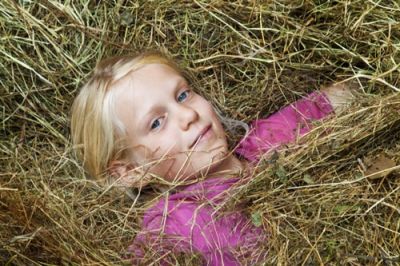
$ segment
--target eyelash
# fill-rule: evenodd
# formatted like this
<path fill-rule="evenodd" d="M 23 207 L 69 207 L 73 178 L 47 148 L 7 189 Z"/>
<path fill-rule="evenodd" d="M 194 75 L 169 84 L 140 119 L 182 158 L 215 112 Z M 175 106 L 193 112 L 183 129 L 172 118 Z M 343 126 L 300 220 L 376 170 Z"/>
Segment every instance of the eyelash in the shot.
<path fill-rule="evenodd" d="M 178 95 L 177 100 L 178 102 L 182 102 L 186 100 L 187 100 L 190 95 L 191 91 L 188 89 L 185 90 Z M 157 121 L 162 120 L 160 119 L 165 119 L 162 117 L 160 117 L 158 118 L 152 122 L 150 127 L 150 131 L 152 131 L 158 128 L 160 126 L 156 127 L 153 127 Z M 186 98 L 181 101 L 179 100 L 180 96 L 184 94 L 185 93 L 187 94 Z M 159 124 L 161 124 L 160 122 Z"/>

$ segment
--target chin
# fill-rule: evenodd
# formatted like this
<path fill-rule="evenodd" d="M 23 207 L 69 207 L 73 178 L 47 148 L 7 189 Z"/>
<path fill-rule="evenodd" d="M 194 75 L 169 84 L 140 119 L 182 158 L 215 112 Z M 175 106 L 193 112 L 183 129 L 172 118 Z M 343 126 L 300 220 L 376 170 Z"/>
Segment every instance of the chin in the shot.
<path fill-rule="evenodd" d="M 212 161 L 212 162 L 207 165 L 204 167 L 203 167 L 202 171 L 201 171 L 203 175 L 207 175 L 216 172 L 225 161 L 227 158 L 228 152 L 225 150 L 221 151 L 219 151 L 213 156 Z"/>

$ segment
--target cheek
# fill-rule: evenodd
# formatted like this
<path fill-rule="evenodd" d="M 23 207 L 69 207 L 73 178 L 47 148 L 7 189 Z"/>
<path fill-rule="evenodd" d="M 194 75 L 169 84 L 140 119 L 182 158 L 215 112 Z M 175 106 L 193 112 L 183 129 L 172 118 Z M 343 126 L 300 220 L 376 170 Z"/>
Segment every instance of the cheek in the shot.
<path fill-rule="evenodd" d="M 216 114 L 211 103 L 208 101 L 204 99 L 203 100 L 202 105 L 202 109 L 203 107 L 205 111 L 206 110 L 208 113 L 214 115 L 212 116 L 216 116 Z"/>
<path fill-rule="evenodd" d="M 169 166 L 179 158 L 185 156 L 178 143 L 176 144 L 177 136 L 173 134 L 165 135 L 159 137 L 148 143 L 149 151 L 151 150 L 146 158 L 149 163 L 159 161 L 157 162 L 164 166 L 168 164 Z"/>
<path fill-rule="evenodd" d="M 149 170 L 153 173 L 158 175 L 169 181 L 174 180 L 176 178 L 180 179 L 183 177 L 188 175 L 189 173 L 194 174 L 194 168 L 190 158 L 189 161 L 187 155 L 180 153 L 175 153 L 168 156 L 162 157 L 162 159 L 152 166 Z"/>
<path fill-rule="evenodd" d="M 226 136 L 225 131 L 224 129 L 221 121 L 215 110 L 213 109 L 211 105 L 209 105 L 209 109 L 207 110 L 208 112 L 208 116 L 209 116 L 216 127 L 216 132 L 219 138 L 226 140 Z"/>
<path fill-rule="evenodd" d="M 204 98 L 204 101 L 200 107 L 201 109 L 199 110 L 204 110 L 204 115 L 208 116 L 209 117 L 214 121 L 212 122 L 218 122 L 218 124 L 222 126 L 219 118 L 211 103 L 207 101 Z"/>
<path fill-rule="evenodd" d="M 162 147 L 157 148 L 155 147 L 150 148 L 143 145 L 139 148 L 136 148 L 134 152 L 132 157 L 134 161 L 137 165 L 144 166 L 144 170 L 160 176 L 166 176 L 171 169 L 171 167 L 175 166 L 177 162 L 176 158 L 171 154 L 175 151 L 171 149 L 169 150 Z"/>

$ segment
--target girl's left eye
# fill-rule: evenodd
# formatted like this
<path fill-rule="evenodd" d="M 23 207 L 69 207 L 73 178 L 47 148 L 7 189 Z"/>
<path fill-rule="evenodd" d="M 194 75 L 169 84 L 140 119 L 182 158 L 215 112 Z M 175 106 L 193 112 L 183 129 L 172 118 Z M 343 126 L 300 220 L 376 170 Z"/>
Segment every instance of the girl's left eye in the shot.
<path fill-rule="evenodd" d="M 187 99 L 187 98 L 189 95 L 190 91 L 188 90 L 185 91 L 181 93 L 180 94 L 177 99 L 179 101 L 177 102 L 182 102 Z"/>

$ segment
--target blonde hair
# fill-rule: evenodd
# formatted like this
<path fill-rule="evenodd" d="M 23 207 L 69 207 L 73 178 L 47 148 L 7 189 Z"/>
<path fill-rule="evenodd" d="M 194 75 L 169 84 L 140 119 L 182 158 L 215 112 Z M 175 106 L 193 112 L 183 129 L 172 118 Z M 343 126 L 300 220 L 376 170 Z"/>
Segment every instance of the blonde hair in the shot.
<path fill-rule="evenodd" d="M 123 124 L 116 119 L 113 110 L 113 95 L 110 91 L 113 84 L 133 71 L 135 71 L 148 64 L 158 63 L 167 65 L 171 67 L 184 77 L 187 78 L 187 74 L 180 69 L 175 62 L 159 52 L 147 52 L 134 56 L 117 56 L 100 61 L 95 68 L 90 78 L 81 89 L 72 106 L 71 117 L 71 131 L 72 139 L 77 155 L 82 161 L 85 169 L 89 175 L 100 181 L 106 172 L 107 168 L 112 160 L 123 158 L 124 144 L 117 136 L 123 134 L 124 130 Z"/>

